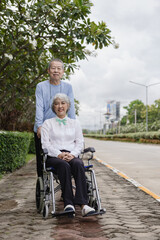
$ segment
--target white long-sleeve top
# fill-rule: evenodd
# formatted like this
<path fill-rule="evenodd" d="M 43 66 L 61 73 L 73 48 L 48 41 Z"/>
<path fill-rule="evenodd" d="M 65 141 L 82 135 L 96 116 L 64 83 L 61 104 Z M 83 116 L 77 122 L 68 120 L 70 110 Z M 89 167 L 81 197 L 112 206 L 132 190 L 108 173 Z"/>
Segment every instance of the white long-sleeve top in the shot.
<path fill-rule="evenodd" d="M 84 143 L 82 131 L 79 121 L 76 119 L 71 119 L 67 117 L 65 117 L 66 121 L 66 125 L 65 126 L 62 122 L 61 124 L 55 120 L 59 117 L 53 117 L 55 118 L 48 119 L 42 124 L 41 135 L 42 150 L 43 149 L 47 148 L 48 152 L 48 155 L 53 157 L 57 157 L 61 152 L 60 150 L 66 150 L 70 151 L 72 155 L 76 157 L 80 154 L 83 148 L 83 141 Z"/>

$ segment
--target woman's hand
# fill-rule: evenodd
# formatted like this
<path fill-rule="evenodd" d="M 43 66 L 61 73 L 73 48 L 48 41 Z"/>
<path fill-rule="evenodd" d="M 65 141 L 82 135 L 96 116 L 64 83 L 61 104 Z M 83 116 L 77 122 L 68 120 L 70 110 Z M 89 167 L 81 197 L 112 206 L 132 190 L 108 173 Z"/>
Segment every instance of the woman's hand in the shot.
<path fill-rule="evenodd" d="M 58 155 L 59 156 L 57 157 L 61 159 L 64 160 L 66 153 L 67 152 L 62 152 L 62 153 Z"/>
<path fill-rule="evenodd" d="M 72 160 L 72 159 L 76 157 L 70 153 L 66 152 L 62 152 L 62 153 L 58 155 L 58 159 L 59 158 L 68 162 Z"/>
<path fill-rule="evenodd" d="M 67 153 L 64 160 L 68 162 L 70 161 L 74 158 L 76 157 L 70 153 Z"/>
<path fill-rule="evenodd" d="M 41 127 L 42 129 L 41 125 L 37 130 L 37 135 L 39 139 L 41 136 Z"/>

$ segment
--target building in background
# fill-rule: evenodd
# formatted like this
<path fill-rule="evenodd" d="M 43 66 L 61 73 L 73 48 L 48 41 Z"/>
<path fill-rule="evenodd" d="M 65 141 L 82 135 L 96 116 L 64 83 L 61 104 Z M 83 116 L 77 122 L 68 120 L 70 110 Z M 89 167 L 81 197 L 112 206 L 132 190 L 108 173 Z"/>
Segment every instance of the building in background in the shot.
<path fill-rule="evenodd" d="M 107 107 L 105 115 L 104 113 L 105 117 L 105 122 L 103 127 L 103 131 L 104 133 L 109 129 L 114 128 L 116 127 L 117 129 L 117 126 L 120 120 L 120 102 L 118 102 L 114 100 L 110 101 L 107 101 L 107 106 L 105 107 Z"/>

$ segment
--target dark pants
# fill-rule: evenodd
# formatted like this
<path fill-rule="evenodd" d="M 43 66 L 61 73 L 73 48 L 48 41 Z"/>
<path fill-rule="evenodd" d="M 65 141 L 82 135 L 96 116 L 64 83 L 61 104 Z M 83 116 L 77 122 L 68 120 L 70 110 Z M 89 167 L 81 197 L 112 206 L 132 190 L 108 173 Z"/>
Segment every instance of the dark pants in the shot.
<path fill-rule="evenodd" d="M 37 137 L 37 133 L 34 132 L 35 145 L 36 153 L 36 157 L 37 169 L 37 173 L 38 177 L 42 176 L 43 174 L 43 159 L 42 150 L 41 139 Z"/>
<path fill-rule="evenodd" d="M 46 164 L 47 167 L 54 167 L 57 172 L 61 185 L 63 199 L 64 201 L 64 207 L 69 204 L 74 205 L 83 205 L 88 204 L 87 188 L 84 165 L 81 159 L 77 158 L 72 159 L 70 162 L 65 162 L 67 161 L 54 157 L 48 157 Z M 75 181 L 76 189 L 75 196 L 73 195 L 72 186 L 71 175 L 73 175 Z"/>

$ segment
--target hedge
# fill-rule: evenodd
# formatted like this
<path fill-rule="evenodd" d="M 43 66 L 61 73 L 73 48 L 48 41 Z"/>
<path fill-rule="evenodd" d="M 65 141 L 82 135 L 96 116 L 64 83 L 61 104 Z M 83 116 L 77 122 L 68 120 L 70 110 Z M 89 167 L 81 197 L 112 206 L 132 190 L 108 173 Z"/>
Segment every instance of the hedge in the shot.
<path fill-rule="evenodd" d="M 0 172 L 11 172 L 16 169 L 19 168 L 24 165 L 26 157 L 27 153 L 28 155 L 29 150 L 31 135 L 30 133 L 12 132 L 2 132 L 1 130 L 0 135 Z"/>
<path fill-rule="evenodd" d="M 34 154 L 36 153 L 35 146 L 34 134 L 30 133 L 30 140 L 29 153 Z"/>
<path fill-rule="evenodd" d="M 150 143 L 160 144 L 160 131 L 156 131 L 158 132 L 148 132 L 130 133 L 125 133 L 109 135 L 93 134 L 84 134 L 85 137 L 88 137 L 103 140 L 121 141 L 131 142 L 135 142 Z"/>

